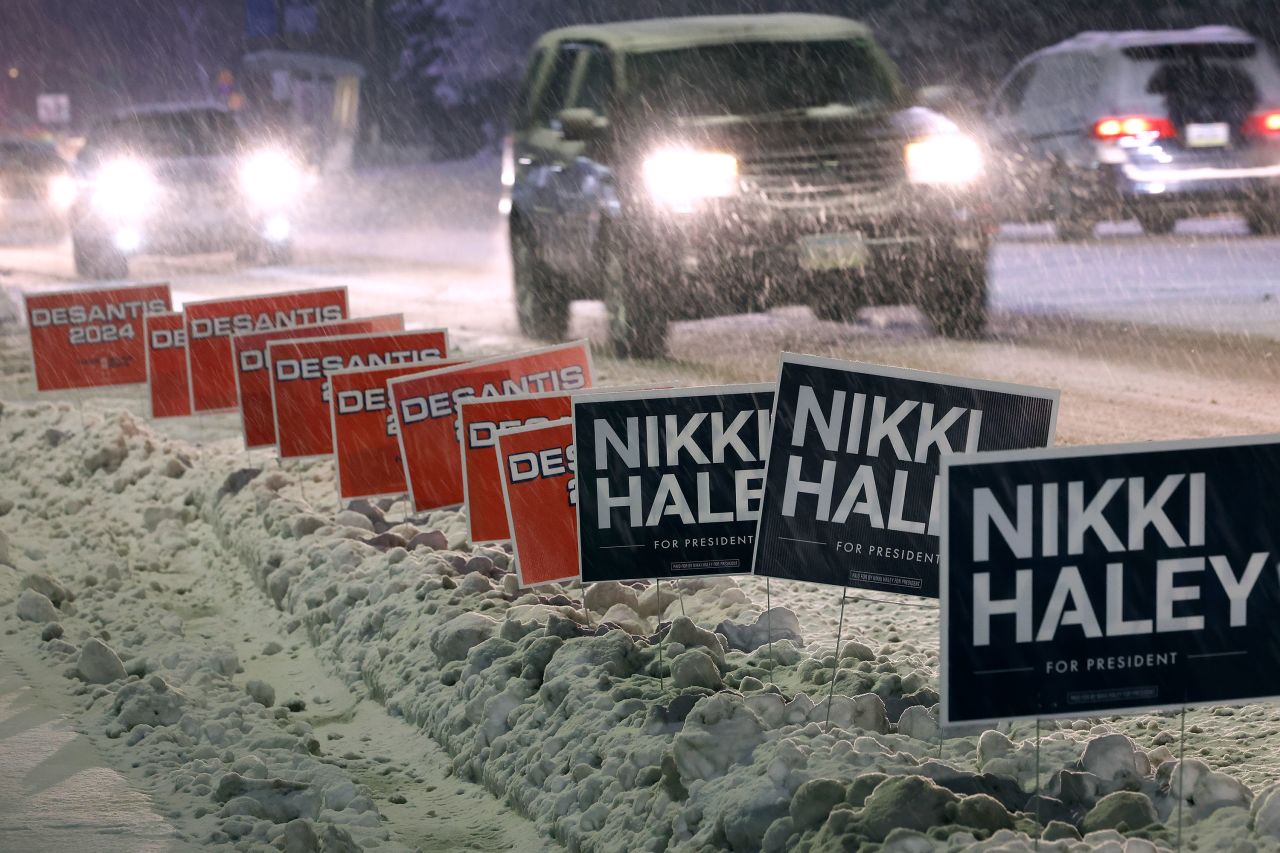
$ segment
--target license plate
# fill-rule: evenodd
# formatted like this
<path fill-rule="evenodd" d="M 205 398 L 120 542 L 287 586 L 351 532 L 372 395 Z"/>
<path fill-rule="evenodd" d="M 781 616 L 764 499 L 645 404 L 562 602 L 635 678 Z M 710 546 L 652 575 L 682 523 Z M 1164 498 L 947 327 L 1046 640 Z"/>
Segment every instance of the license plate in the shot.
<path fill-rule="evenodd" d="M 1230 126 L 1224 122 L 1218 123 L 1192 123 L 1185 125 L 1185 135 L 1188 147 L 1222 147 L 1228 145 L 1230 140 Z"/>
<path fill-rule="evenodd" d="M 862 234 L 854 232 L 812 235 L 802 238 L 798 244 L 799 265 L 803 269 L 811 271 L 821 271 L 847 269 L 864 266 L 868 255 L 865 239 Z"/>

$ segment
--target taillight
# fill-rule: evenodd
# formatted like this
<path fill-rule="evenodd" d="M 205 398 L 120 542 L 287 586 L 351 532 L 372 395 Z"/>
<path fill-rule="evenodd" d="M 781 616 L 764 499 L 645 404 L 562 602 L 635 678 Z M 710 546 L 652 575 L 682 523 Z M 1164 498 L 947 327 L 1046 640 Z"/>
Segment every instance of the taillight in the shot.
<path fill-rule="evenodd" d="M 1172 138 L 1177 134 L 1170 119 L 1144 116 L 1118 116 L 1102 118 L 1093 124 L 1093 134 L 1095 138 L 1105 141 L 1114 141 L 1126 138 L 1143 138 L 1147 139 Z"/>
<path fill-rule="evenodd" d="M 1255 136 L 1269 136 L 1280 137 L 1280 109 L 1252 114 L 1244 123 L 1243 130 L 1246 135 Z"/>

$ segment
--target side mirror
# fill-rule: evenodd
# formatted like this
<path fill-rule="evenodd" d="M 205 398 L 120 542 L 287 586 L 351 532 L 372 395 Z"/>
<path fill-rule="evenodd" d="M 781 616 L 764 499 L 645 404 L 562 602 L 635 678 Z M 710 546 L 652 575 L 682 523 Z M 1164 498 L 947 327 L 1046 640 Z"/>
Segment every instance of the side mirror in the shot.
<path fill-rule="evenodd" d="M 609 122 L 607 118 L 599 115 L 589 108 L 573 108 L 560 111 L 558 118 L 564 139 L 568 141 L 594 141 L 605 135 L 609 128 Z"/>

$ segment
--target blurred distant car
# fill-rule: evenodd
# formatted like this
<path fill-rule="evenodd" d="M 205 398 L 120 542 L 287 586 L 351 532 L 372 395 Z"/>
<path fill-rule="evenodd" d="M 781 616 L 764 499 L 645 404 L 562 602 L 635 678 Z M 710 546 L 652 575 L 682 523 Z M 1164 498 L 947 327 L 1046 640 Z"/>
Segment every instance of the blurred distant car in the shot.
<path fill-rule="evenodd" d="M 813 15 L 752 15 L 649 20 L 562 29 L 544 34 L 534 48 L 518 100 L 504 167 L 516 301 L 521 329 L 531 337 L 556 338 L 565 335 L 572 298 L 604 298 L 613 350 L 624 356 L 647 357 L 663 354 L 669 320 L 762 308 L 790 301 L 807 301 L 820 318 L 847 321 L 865 304 L 918 303 L 943 335 L 979 334 L 986 322 L 988 245 L 991 227 L 980 146 L 943 115 L 910 104 L 893 66 L 864 26 L 848 19 Z"/>
<path fill-rule="evenodd" d="M 129 257 L 142 254 L 183 254 L 231 250 L 242 260 L 276 264 L 290 261 L 293 214 L 307 178 L 303 168 L 288 150 L 270 144 L 251 144 L 231 112 L 216 106 L 168 106 L 125 112 L 92 130 L 78 160 L 79 191 L 70 216 L 76 269 L 80 275 L 91 278 L 126 278 Z"/>
<path fill-rule="evenodd" d="M 1025 219 L 1052 219 L 1063 239 L 1087 237 L 1101 218 L 1135 217 L 1149 234 L 1169 233 L 1180 217 L 1229 212 L 1243 213 L 1253 233 L 1273 234 L 1280 230 L 1280 69 L 1268 49 L 1245 32 L 1230 27 L 1204 27 L 1187 30 L 1083 33 L 1026 57 L 1003 82 L 989 108 L 988 125 L 993 143 L 1003 156 L 1002 168 L 991 170 L 1008 181 L 997 196 L 1012 203 L 1007 213 Z"/>
<path fill-rule="evenodd" d="M 64 225 L 67 212 L 75 198 L 75 185 L 70 166 L 50 144 L 20 139 L 0 139 L 0 227 L 14 229 L 26 226 L 59 230 Z"/>

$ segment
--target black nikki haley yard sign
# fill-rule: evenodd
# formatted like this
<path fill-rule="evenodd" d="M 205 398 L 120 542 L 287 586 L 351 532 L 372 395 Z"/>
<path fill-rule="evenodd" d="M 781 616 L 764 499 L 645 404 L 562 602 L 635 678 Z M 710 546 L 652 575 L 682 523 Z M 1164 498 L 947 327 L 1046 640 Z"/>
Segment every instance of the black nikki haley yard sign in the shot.
<path fill-rule="evenodd" d="M 1280 436 L 1013 452 L 944 459 L 942 634 L 942 705 L 945 724 L 1015 718 L 1071 716 L 1202 703 L 1245 702 L 1280 695 L 1280 634 L 1274 625 L 1280 599 Z"/>
<path fill-rule="evenodd" d="M 783 353 L 754 565 L 757 575 L 937 598 L 939 586 L 939 461 L 942 454 L 1046 446 L 1052 442 L 1058 397 L 1057 391 Z"/>
<path fill-rule="evenodd" d="M 573 411 L 577 469 L 581 582 L 742 574 L 750 573 L 753 540 L 760 507 L 773 385 L 741 385 L 575 395 Z"/>

